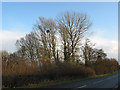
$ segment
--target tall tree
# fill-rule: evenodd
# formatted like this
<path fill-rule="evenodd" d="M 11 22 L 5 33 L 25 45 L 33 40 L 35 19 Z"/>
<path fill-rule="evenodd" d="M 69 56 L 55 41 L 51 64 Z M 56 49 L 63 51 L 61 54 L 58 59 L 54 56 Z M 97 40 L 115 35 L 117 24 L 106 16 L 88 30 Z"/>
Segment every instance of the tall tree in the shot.
<path fill-rule="evenodd" d="M 55 34 L 57 29 L 56 24 L 56 22 L 52 19 L 51 18 L 47 19 L 43 17 L 40 17 L 38 22 L 37 23 L 36 25 L 35 23 L 34 29 L 36 33 L 36 37 L 37 35 L 41 44 L 44 49 L 44 56 L 48 56 L 50 59 L 54 58 L 55 62 L 57 60 L 56 53 L 56 38 Z"/>
<path fill-rule="evenodd" d="M 83 53 L 83 57 L 85 61 L 85 65 L 88 66 L 90 65 L 90 63 L 94 62 L 98 59 L 105 59 L 107 55 L 108 54 L 104 53 L 105 52 L 101 49 L 92 48 L 96 45 L 92 43 L 91 43 L 89 39 L 87 39 L 86 38 L 85 43 L 82 47 L 81 49 Z"/>
<path fill-rule="evenodd" d="M 40 55 L 39 51 L 40 53 L 40 43 L 35 35 L 34 31 L 33 33 L 32 31 L 31 33 L 26 35 L 25 37 L 20 39 L 21 40 L 17 40 L 16 44 L 18 49 L 19 56 L 23 57 L 25 59 L 29 59 L 33 61 L 37 60 L 38 58 L 39 60 Z"/>
<path fill-rule="evenodd" d="M 71 57 L 73 61 L 77 50 L 78 44 L 79 44 L 81 39 L 83 38 L 84 34 L 89 28 L 91 26 L 91 22 L 89 22 L 89 21 L 86 14 L 82 14 L 77 12 L 66 12 L 64 13 L 63 14 L 58 16 L 57 19 L 58 26 L 59 30 L 60 33 L 63 41 L 62 43 L 64 48 L 63 52 L 64 54 L 64 60 L 68 61 Z"/>
<path fill-rule="evenodd" d="M 85 61 L 85 66 L 88 66 L 91 60 L 92 61 L 93 60 L 96 53 L 94 50 L 93 46 L 95 46 L 95 44 L 92 44 L 88 38 L 87 40 L 86 38 L 85 43 L 82 47 L 81 49 L 83 54 L 83 57 Z"/>

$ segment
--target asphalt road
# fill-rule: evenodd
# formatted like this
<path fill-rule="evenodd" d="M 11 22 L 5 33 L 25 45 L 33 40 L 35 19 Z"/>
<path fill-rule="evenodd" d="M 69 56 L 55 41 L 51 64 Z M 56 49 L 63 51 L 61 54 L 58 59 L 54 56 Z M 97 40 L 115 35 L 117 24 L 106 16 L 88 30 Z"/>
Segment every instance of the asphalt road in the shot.
<path fill-rule="evenodd" d="M 118 86 L 118 81 L 120 81 L 120 80 L 117 79 L 120 79 L 120 72 L 118 73 L 117 71 L 117 73 L 107 76 L 97 78 L 93 79 L 86 80 L 81 82 L 77 82 L 69 84 L 61 85 L 54 87 L 55 88 L 70 88 L 72 90 L 76 90 L 82 88 L 117 88 Z"/>

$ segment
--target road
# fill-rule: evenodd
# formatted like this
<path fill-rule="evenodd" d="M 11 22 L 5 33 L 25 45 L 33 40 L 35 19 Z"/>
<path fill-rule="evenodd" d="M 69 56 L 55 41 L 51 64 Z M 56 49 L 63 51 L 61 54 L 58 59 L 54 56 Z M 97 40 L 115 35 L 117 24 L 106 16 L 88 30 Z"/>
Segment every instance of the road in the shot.
<path fill-rule="evenodd" d="M 68 84 L 62 85 L 60 85 L 53 88 L 68 88 L 72 90 L 77 90 L 81 88 L 117 88 L 118 86 L 118 81 L 120 81 L 120 72 L 118 73 L 117 71 L 117 73 L 107 76 L 97 78 L 93 79 L 85 80 L 85 81 Z"/>

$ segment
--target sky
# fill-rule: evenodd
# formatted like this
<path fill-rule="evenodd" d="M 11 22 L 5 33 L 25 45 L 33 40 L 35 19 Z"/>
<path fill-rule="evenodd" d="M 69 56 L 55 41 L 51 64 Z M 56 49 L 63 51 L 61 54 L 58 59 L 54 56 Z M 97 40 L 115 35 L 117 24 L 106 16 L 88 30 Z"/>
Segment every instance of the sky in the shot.
<path fill-rule="evenodd" d="M 2 5 L 2 29 L 0 32 L 0 39 L 2 39 L 2 50 L 7 50 L 8 52 L 12 52 L 16 51 L 15 43 L 17 39 L 19 39 L 27 34 L 31 32 L 34 25 L 38 19 L 40 17 L 51 18 L 55 19 L 58 15 L 66 11 L 73 11 L 81 13 L 86 13 L 92 23 L 92 25 L 89 30 L 89 34 L 86 37 L 90 39 L 93 43 L 96 43 L 96 48 L 102 48 L 108 55 L 108 57 L 111 57 L 118 58 L 118 3 L 116 2 L 70 2 L 72 3 L 68 2 L 3 2 Z"/>

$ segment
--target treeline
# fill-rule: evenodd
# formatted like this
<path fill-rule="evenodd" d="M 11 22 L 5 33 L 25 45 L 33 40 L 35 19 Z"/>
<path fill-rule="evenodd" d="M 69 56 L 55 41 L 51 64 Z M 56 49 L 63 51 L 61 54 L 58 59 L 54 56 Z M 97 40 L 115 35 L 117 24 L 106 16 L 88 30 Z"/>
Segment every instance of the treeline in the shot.
<path fill-rule="evenodd" d="M 117 70 L 119 66 L 117 60 L 115 59 L 111 59 L 107 58 L 107 54 L 101 49 L 98 49 L 94 48 L 94 44 L 91 43 L 89 39 L 86 39 L 85 43 L 83 45 L 81 42 L 84 36 L 85 36 L 91 25 L 91 23 L 88 18 L 86 14 L 82 14 L 77 12 L 65 12 L 57 17 L 56 20 L 51 19 L 47 19 L 43 17 L 40 17 L 36 24 L 35 24 L 32 32 L 19 40 L 17 40 L 16 45 L 18 50 L 14 53 L 10 54 L 9 53 L 5 51 L 1 52 L 2 61 L 2 65 L 3 87 L 13 87 L 27 85 L 35 83 L 39 83 L 44 81 L 47 80 L 57 80 L 66 78 L 77 77 L 81 78 L 98 75 L 101 74 L 111 73 Z"/>

